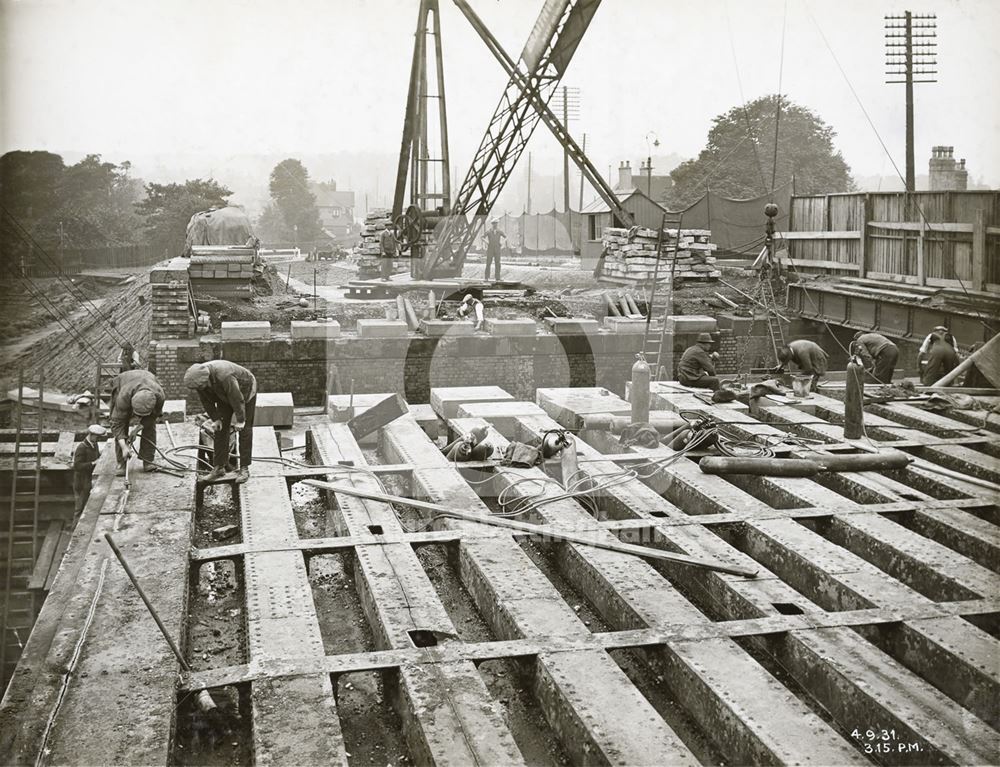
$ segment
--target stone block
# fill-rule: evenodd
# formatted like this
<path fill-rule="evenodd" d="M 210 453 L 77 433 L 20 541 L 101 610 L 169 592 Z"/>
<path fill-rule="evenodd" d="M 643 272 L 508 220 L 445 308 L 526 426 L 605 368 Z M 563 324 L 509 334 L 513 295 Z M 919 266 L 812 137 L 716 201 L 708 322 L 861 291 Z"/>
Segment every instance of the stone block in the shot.
<path fill-rule="evenodd" d="M 500 433 L 508 439 L 517 439 L 518 418 L 526 416 L 546 416 L 545 411 L 535 403 L 524 401 L 492 401 L 488 402 L 463 403 L 459 406 L 457 412 L 457 418 L 481 418 L 487 421 Z"/>
<path fill-rule="evenodd" d="M 596 333 L 599 329 L 599 325 L 597 321 L 592 319 L 574 318 L 545 318 L 545 323 L 554 334 L 561 335 L 579 335 L 592 333 Z"/>
<path fill-rule="evenodd" d="M 262 393 L 258 392 L 257 396 L 254 426 L 268 426 L 289 427 L 293 425 L 294 417 L 294 402 L 291 392 L 274 392 Z"/>
<path fill-rule="evenodd" d="M 328 322 L 324 321 L 291 321 L 291 336 L 293 340 L 306 339 L 321 339 L 336 338 L 340 336 L 340 323 L 332 320 Z"/>
<path fill-rule="evenodd" d="M 441 432 L 439 419 L 429 404 L 410 404 L 409 411 L 419 425 L 431 440 L 437 440 Z"/>
<path fill-rule="evenodd" d="M 186 400 L 182 399 L 169 399 L 164 402 L 163 413 L 164 420 L 170 423 L 176 423 L 183 422 L 186 417 Z"/>
<path fill-rule="evenodd" d="M 269 321 L 223 321 L 221 327 L 221 338 L 223 342 L 232 341 L 270 340 L 271 326 Z"/>
<path fill-rule="evenodd" d="M 604 318 L 603 324 L 605 328 L 617 333 L 645 333 L 647 324 L 645 319 L 634 319 L 608 316 Z M 650 329 L 658 333 L 660 327 L 658 323 L 650 323 Z"/>
<path fill-rule="evenodd" d="M 400 321 L 373 319 L 359 319 L 357 322 L 357 333 L 360 338 L 388 338 L 405 337 L 408 333 L 408 327 L 406 322 Z"/>
<path fill-rule="evenodd" d="M 513 401 L 514 397 L 498 386 L 460 386 L 458 387 L 436 387 L 431 390 L 431 406 L 436 414 L 445 419 L 456 417 L 460 406 L 465 403 L 478 402 Z"/>
<path fill-rule="evenodd" d="M 486 329 L 491 335 L 498 336 L 534 336 L 537 332 L 537 323 L 531 319 L 486 319 L 485 324 Z"/>
<path fill-rule="evenodd" d="M 474 327 L 472 323 L 466 320 L 434 320 L 421 320 L 421 329 L 428 336 L 469 336 L 474 334 Z"/>
<path fill-rule="evenodd" d="M 678 333 L 690 333 L 715 332 L 718 328 L 718 324 L 715 318 L 703 315 L 676 315 L 667 317 L 667 328 L 668 332 Z"/>
<path fill-rule="evenodd" d="M 188 260 L 183 258 L 174 258 L 165 265 L 153 267 L 150 272 L 150 283 L 156 285 L 161 285 L 173 283 L 179 283 L 186 284 L 188 281 Z"/>

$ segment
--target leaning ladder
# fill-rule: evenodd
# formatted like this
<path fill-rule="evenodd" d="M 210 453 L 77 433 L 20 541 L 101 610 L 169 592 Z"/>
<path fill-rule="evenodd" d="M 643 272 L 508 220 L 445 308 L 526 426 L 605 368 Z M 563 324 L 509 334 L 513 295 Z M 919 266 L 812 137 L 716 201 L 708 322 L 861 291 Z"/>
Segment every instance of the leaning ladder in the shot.
<path fill-rule="evenodd" d="M 670 311 L 677 257 L 683 214 L 680 214 L 676 221 L 676 235 L 674 249 L 669 271 L 661 284 L 659 276 L 663 253 L 663 241 L 668 221 L 664 212 L 657 238 L 657 256 L 649 299 L 647 303 L 646 324 L 643 341 L 644 356 L 650 367 L 652 381 L 659 381 L 665 367 L 661 364 L 666 339 L 667 325 Z M 663 303 L 662 320 L 659 333 L 655 338 L 651 331 L 651 324 L 655 308 Z"/>
<path fill-rule="evenodd" d="M 761 298 L 766 310 L 769 334 L 774 355 L 775 365 L 779 364 L 778 357 L 778 350 L 786 344 L 780 319 L 775 309 L 775 299 L 772 285 L 770 280 L 767 276 L 762 274 L 760 281 Z"/>

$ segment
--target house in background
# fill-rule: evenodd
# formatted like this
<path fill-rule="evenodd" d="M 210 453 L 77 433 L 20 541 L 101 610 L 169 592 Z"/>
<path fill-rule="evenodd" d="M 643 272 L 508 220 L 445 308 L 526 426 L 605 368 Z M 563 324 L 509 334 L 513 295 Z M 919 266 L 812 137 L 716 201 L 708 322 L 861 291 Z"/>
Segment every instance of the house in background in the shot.
<path fill-rule="evenodd" d="M 620 163 L 618 182 L 613 190 L 623 207 L 633 215 L 636 225 L 657 230 L 661 225 L 663 215 L 666 211 L 665 204 L 657 201 L 664 197 L 672 182 L 669 176 L 657 176 L 647 173 L 633 179 L 630 161 Z M 604 229 L 613 225 L 610 207 L 599 197 L 583 208 L 584 224 L 581 258 L 585 269 L 595 264 L 602 250 L 602 234 Z M 647 195 L 647 188 L 656 196 Z M 646 171 L 645 163 L 641 170 Z"/>
<path fill-rule="evenodd" d="M 327 236 L 338 242 L 353 238 L 360 230 L 354 219 L 355 197 L 355 192 L 338 190 L 336 182 L 332 180 L 328 182 L 312 182 L 309 186 L 316 198 L 316 202 L 322 227 Z"/>

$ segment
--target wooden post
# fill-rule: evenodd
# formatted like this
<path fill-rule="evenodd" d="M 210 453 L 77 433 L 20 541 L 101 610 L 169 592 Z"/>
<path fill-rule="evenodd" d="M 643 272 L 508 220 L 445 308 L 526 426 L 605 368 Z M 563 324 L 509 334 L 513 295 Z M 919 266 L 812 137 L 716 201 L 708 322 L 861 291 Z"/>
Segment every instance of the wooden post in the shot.
<path fill-rule="evenodd" d="M 925 218 L 921 214 L 919 224 L 919 230 L 917 242 L 917 278 L 918 284 L 922 286 L 926 285 L 925 256 L 925 235 L 927 226 Z"/>
<path fill-rule="evenodd" d="M 860 235 L 858 263 L 859 267 L 858 276 L 862 278 L 867 278 L 868 268 L 868 223 L 871 217 L 871 202 L 870 195 L 866 193 L 862 198 L 860 229 Z"/>
<path fill-rule="evenodd" d="M 985 270 L 986 260 L 986 217 L 984 209 L 977 209 L 975 215 L 973 226 L 972 243 L 971 281 L 973 290 L 980 291 L 985 290 L 986 276 Z"/>

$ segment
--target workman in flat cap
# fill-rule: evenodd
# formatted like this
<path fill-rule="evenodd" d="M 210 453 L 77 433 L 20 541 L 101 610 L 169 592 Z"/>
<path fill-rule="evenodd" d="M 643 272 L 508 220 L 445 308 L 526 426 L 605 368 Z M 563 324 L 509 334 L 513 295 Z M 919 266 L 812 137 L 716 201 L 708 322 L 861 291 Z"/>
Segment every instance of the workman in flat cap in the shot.
<path fill-rule="evenodd" d="M 100 454 L 97 443 L 100 438 L 107 436 L 108 430 L 97 424 L 93 424 L 88 427 L 87 432 L 83 440 L 76 445 L 73 458 L 73 488 L 75 503 L 75 517 L 80 516 L 90 496 L 92 488 L 92 477 L 95 466 Z"/>
<path fill-rule="evenodd" d="M 718 355 L 710 353 L 714 344 L 712 337 L 709 333 L 700 333 L 695 344 L 687 348 L 683 353 L 678 365 L 678 381 L 682 384 L 689 387 L 710 389 L 714 391 L 719 389 L 720 382 L 715 370 L 715 361 Z"/>
<path fill-rule="evenodd" d="M 818 389 L 818 382 L 828 370 L 829 355 L 819 344 L 807 339 L 797 339 L 778 349 L 777 356 L 779 364 L 775 372 L 783 372 L 787 364 L 794 363 L 802 373 L 811 375 L 810 390 L 815 393 Z"/>
<path fill-rule="evenodd" d="M 859 331 L 854 337 L 851 346 L 851 352 L 860 356 L 868 376 L 877 383 L 887 384 L 891 383 L 899 353 L 898 347 L 890 340 L 879 333 Z"/>
<path fill-rule="evenodd" d="M 161 417 L 165 399 L 164 390 L 152 373 L 144 369 L 124 371 L 114 378 L 111 391 L 109 423 L 115 442 L 117 462 L 117 476 L 124 476 L 127 458 L 133 451 L 132 444 L 136 435 L 141 431 L 138 455 L 145 471 L 155 471 L 154 456 L 156 445 L 156 422 Z M 138 422 L 129 430 L 130 425 L 134 418 Z"/>
<path fill-rule="evenodd" d="M 252 459 L 253 425 L 256 405 L 257 381 L 252 372 L 238 364 L 225 360 L 214 360 L 207 362 L 194 364 L 185 372 L 184 383 L 188 388 L 196 390 L 207 415 L 212 419 L 211 428 L 214 433 L 213 469 L 202 480 L 206 482 L 211 482 L 225 476 L 229 460 L 230 434 L 231 429 L 239 433 L 239 454 L 240 464 L 235 483 L 242 484 L 249 480 L 249 469 Z"/>

